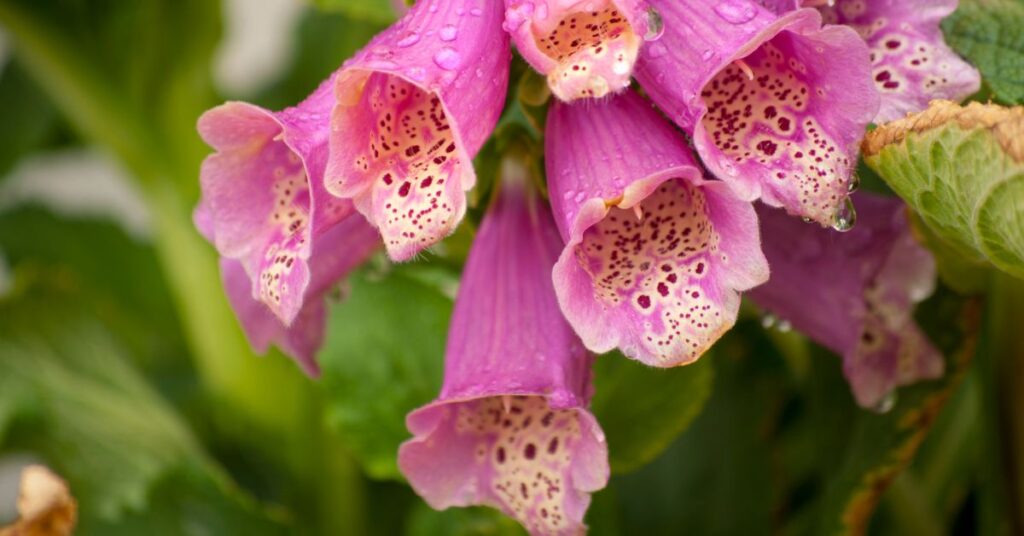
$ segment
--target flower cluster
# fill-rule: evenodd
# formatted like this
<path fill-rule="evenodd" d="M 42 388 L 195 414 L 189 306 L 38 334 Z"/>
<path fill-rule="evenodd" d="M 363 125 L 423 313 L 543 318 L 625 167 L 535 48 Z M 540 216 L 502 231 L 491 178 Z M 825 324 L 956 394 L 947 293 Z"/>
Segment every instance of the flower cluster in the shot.
<path fill-rule="evenodd" d="M 407 417 L 412 439 L 402 446 L 398 464 L 417 492 L 435 508 L 481 504 L 496 506 L 537 534 L 580 533 L 591 493 L 605 486 L 609 472 L 606 442 L 589 406 L 592 356 L 615 349 L 652 367 L 669 367 L 693 363 L 735 323 L 744 291 L 761 307 L 841 355 L 857 402 L 877 408 L 897 386 L 942 374 L 942 359 L 913 321 L 913 307 L 932 291 L 934 261 L 912 238 L 901 202 L 855 191 L 858 146 L 867 125 L 920 109 L 932 98 L 964 98 L 978 88 L 978 75 L 943 44 L 937 22 L 955 7 L 955 0 L 840 0 L 835 2 L 791 0 L 419 0 L 402 18 L 377 36 L 301 103 L 278 113 L 235 101 L 209 111 L 199 121 L 199 133 L 217 151 L 203 163 L 196 227 L 218 249 L 226 292 L 253 347 L 263 352 L 273 342 L 313 374 L 325 327 L 325 294 L 382 245 L 393 261 L 408 261 L 452 233 L 467 211 L 466 193 L 477 182 L 472 160 L 490 136 L 505 106 L 512 46 L 545 78 L 552 95 L 544 135 L 547 196 L 538 192 L 520 156 L 504 156 L 497 188 L 466 263 L 447 343 L 444 386 L 438 399 Z"/>

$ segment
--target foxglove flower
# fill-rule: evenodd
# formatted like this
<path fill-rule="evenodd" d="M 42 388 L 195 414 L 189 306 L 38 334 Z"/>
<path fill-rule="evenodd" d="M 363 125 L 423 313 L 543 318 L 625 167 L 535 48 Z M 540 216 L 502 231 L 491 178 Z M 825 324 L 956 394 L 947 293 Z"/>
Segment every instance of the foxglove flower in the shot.
<path fill-rule="evenodd" d="M 359 214 L 353 214 L 317 238 L 312 256 L 308 263 L 311 274 L 303 306 L 289 326 L 282 323 L 265 304 L 255 299 L 252 293 L 252 283 L 241 262 L 234 259 L 222 258 L 220 262 L 222 280 L 230 303 L 250 344 L 257 353 L 264 354 L 272 343 L 298 362 L 307 375 L 319 376 L 319 368 L 315 360 L 315 353 L 322 346 L 326 324 L 325 295 L 354 268 L 365 260 L 379 245 L 379 235 Z"/>
<path fill-rule="evenodd" d="M 476 183 L 471 159 L 489 136 L 502 110 L 507 87 L 510 56 L 508 36 L 502 29 L 502 8 L 497 0 L 435 0 L 418 2 L 404 17 L 379 35 L 344 65 L 335 83 L 336 106 L 331 118 L 330 153 L 325 187 L 336 196 L 353 199 L 358 210 L 380 231 L 391 259 L 408 260 L 454 231 L 466 210 L 465 192 Z"/>
<path fill-rule="evenodd" d="M 880 407 L 896 387 L 941 376 L 944 365 L 941 356 L 914 322 L 913 307 L 933 292 L 936 276 L 934 260 L 912 237 L 903 203 L 899 200 L 860 192 L 856 197 L 860 224 L 849 233 L 841 234 L 807 225 L 776 210 L 763 207 L 759 211 L 764 239 L 763 247 L 772 268 L 771 281 L 749 293 L 750 297 L 764 309 L 843 357 L 844 371 L 858 403 L 864 407 Z"/>
<path fill-rule="evenodd" d="M 757 218 L 751 204 L 736 197 L 724 182 L 704 180 L 680 134 L 637 94 L 629 91 L 602 102 L 571 104 L 553 103 L 547 120 L 546 153 L 548 184 L 558 227 L 566 243 L 552 274 L 562 311 L 590 350 L 603 353 L 617 346 L 628 356 L 653 366 L 668 367 L 692 362 L 735 323 L 741 292 L 766 281 L 769 269 L 759 247 Z"/>
<path fill-rule="evenodd" d="M 946 45 L 939 23 L 957 8 L 958 0 L 840 0 L 833 2 L 806 0 L 764 0 L 770 8 L 781 13 L 806 5 L 820 5 L 825 21 L 829 23 L 849 25 L 859 33 L 871 50 L 872 78 L 881 96 L 881 107 L 875 119 L 876 124 L 901 118 L 908 113 L 922 111 L 933 99 L 962 100 L 980 89 L 980 74 Z"/>
<path fill-rule="evenodd" d="M 703 0 L 651 0 L 652 6 L 660 12 L 665 24 L 664 36 L 643 49 L 634 74 L 654 102 L 691 136 L 703 163 L 718 177 L 729 182 L 747 199 L 757 198 L 827 227 L 835 224 L 845 207 L 860 138 L 878 108 L 878 96 L 870 79 L 869 53 L 856 32 L 844 27 L 821 27 L 821 15 L 813 9 L 798 10 L 779 16 L 749 0 L 710 2 Z"/>
<path fill-rule="evenodd" d="M 610 475 L 603 432 L 587 408 L 591 394 L 590 373 L 591 359 L 559 312 L 549 273 L 562 245 L 549 211 L 538 197 L 525 192 L 525 170 L 506 162 L 502 190 L 479 229 L 464 272 L 448 338 L 444 384 L 438 400 L 409 414 L 406 423 L 414 438 L 403 444 L 398 455 L 400 468 L 418 494 L 436 509 L 479 504 L 494 506 L 521 522 L 532 534 L 578 534 L 585 528 L 582 521 L 592 492 L 605 486 Z"/>
<path fill-rule="evenodd" d="M 195 222 L 201 234 L 214 244 L 222 258 L 222 272 L 230 298 L 254 347 L 262 351 L 273 340 L 311 372 L 315 369 L 310 358 L 320 336 L 308 327 L 310 317 L 322 317 L 319 294 L 362 258 L 379 242 L 374 230 L 355 212 L 351 202 L 334 198 L 325 191 L 322 180 L 327 154 L 328 122 L 333 99 L 328 81 L 298 106 L 275 113 L 247 103 L 230 102 L 208 111 L 199 119 L 198 128 L 203 139 L 217 151 L 203 162 L 200 181 L 203 196 L 195 212 Z M 314 249 L 322 250 L 317 261 L 311 261 Z M 273 326 L 266 331 L 255 329 L 256 325 Z"/>
<path fill-rule="evenodd" d="M 535 69 L 546 76 L 552 93 L 563 101 L 603 96 L 627 88 L 642 44 L 649 31 L 656 31 L 661 22 L 649 19 L 645 0 L 505 0 L 506 10 L 505 28 L 510 34 L 521 56 Z"/>

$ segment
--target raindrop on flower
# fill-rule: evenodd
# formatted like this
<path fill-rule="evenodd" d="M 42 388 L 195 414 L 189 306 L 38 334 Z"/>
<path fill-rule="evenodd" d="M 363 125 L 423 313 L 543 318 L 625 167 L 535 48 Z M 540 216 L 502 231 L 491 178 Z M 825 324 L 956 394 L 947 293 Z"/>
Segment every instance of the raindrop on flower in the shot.
<path fill-rule="evenodd" d="M 433 62 L 443 69 L 450 70 L 456 69 L 460 65 L 461 58 L 458 52 L 454 49 L 450 47 L 444 47 L 434 55 Z"/>
<path fill-rule="evenodd" d="M 847 197 L 840 208 L 836 215 L 832 226 L 834 230 L 841 232 L 847 232 L 853 229 L 856 223 L 857 214 L 851 197 Z"/>
<path fill-rule="evenodd" d="M 658 11 L 653 8 L 648 8 L 646 13 L 647 21 L 647 30 L 644 36 L 645 41 L 655 41 L 661 38 L 664 33 L 665 28 L 663 19 Z"/>
<path fill-rule="evenodd" d="M 439 37 L 442 41 L 449 42 L 455 40 L 458 34 L 458 30 L 456 26 L 451 24 L 447 24 L 439 30 Z"/>
<path fill-rule="evenodd" d="M 870 409 L 879 414 L 884 414 L 890 412 L 895 406 L 897 399 L 895 391 L 889 393 L 874 406 Z"/>
<path fill-rule="evenodd" d="M 751 5 L 745 2 L 739 2 L 735 0 L 724 0 L 714 7 L 714 11 L 724 20 L 733 24 L 742 24 L 747 22 L 754 18 L 756 14 L 755 8 Z"/>
<path fill-rule="evenodd" d="M 772 328 L 775 324 L 777 322 L 777 318 L 771 313 L 765 313 L 761 319 L 761 324 L 763 328 L 768 329 Z"/>
<path fill-rule="evenodd" d="M 403 37 L 396 43 L 398 47 L 405 48 L 410 47 L 420 41 L 420 35 L 416 32 L 410 32 Z"/>
<path fill-rule="evenodd" d="M 848 193 L 852 193 L 856 192 L 859 188 L 861 184 L 861 179 L 858 174 L 853 174 L 848 185 Z"/>

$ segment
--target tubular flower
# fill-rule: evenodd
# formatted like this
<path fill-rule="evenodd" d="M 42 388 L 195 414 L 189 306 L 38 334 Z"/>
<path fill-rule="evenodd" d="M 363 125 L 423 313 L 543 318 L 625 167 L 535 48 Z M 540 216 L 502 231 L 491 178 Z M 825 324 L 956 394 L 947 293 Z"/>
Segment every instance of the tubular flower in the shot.
<path fill-rule="evenodd" d="M 869 53 L 856 32 L 844 27 L 821 27 L 821 15 L 813 9 L 802 9 L 779 16 L 749 0 L 710 2 L 703 0 L 651 0 L 652 6 L 660 12 L 666 26 L 663 37 L 642 50 L 635 75 L 655 103 L 693 137 L 695 147 L 709 170 L 732 185 L 747 199 L 757 198 L 825 226 L 835 225 L 844 212 L 859 142 L 878 107 L 878 96 L 870 79 Z"/>
<path fill-rule="evenodd" d="M 980 75 L 976 69 L 962 59 L 946 45 L 939 24 L 941 20 L 955 11 L 959 0 L 840 0 L 827 2 L 812 0 L 764 0 L 768 7 L 780 13 L 807 5 L 819 6 L 827 23 L 848 25 L 856 30 L 871 49 L 872 78 L 881 96 L 881 107 L 874 121 L 880 123 L 898 119 L 909 113 L 922 111 L 933 99 L 962 100 L 980 89 Z"/>
<path fill-rule="evenodd" d="M 658 31 L 659 21 L 649 19 L 645 0 L 504 0 L 507 8 L 505 27 L 523 58 L 540 73 L 547 76 L 548 84 L 554 95 L 563 101 L 604 96 L 627 88 L 642 44 L 649 31 Z"/>
<path fill-rule="evenodd" d="M 590 371 L 592 360 L 559 312 L 549 273 L 562 245 L 549 211 L 540 199 L 525 192 L 525 170 L 506 161 L 503 189 L 482 223 L 469 256 L 452 320 L 446 352 L 444 384 L 438 400 L 409 414 L 406 424 L 414 437 L 401 446 L 398 465 L 417 493 L 436 509 L 481 504 L 499 508 L 535 534 L 577 534 L 584 530 L 583 518 L 590 501 L 590 493 L 605 486 L 610 475 L 603 432 L 587 408 L 591 394 Z"/>
<path fill-rule="evenodd" d="M 764 208 L 760 213 L 765 252 L 772 267 L 772 280 L 750 293 L 751 298 L 765 310 L 786 321 L 812 339 L 842 356 L 844 373 L 850 383 L 857 402 L 863 407 L 880 407 L 896 387 L 941 376 L 944 366 L 941 356 L 914 322 L 913 308 L 933 292 L 936 277 L 934 259 L 911 235 L 903 203 L 898 200 L 865 193 L 855 194 L 860 222 L 850 233 L 840 234 L 806 225 L 775 210 Z"/>
<path fill-rule="evenodd" d="M 359 214 L 353 214 L 317 238 L 312 256 L 308 262 L 310 270 L 310 282 L 307 288 L 303 306 L 290 325 L 283 324 L 265 305 L 254 298 L 250 279 L 241 262 L 234 259 L 222 258 L 220 262 L 222 280 L 231 305 L 251 346 L 259 353 L 265 353 L 272 342 L 297 362 L 309 376 L 319 376 L 319 369 L 315 360 L 315 354 L 322 344 L 326 321 L 325 299 L 336 283 L 341 280 L 354 268 L 365 260 L 379 246 L 379 235 Z"/>
<path fill-rule="evenodd" d="M 336 105 L 331 118 L 330 151 L 325 187 L 336 196 L 353 199 L 358 210 L 381 231 L 389 256 L 396 261 L 407 260 L 451 233 L 466 212 L 465 192 L 476 183 L 471 160 L 493 129 L 504 105 L 510 57 L 508 35 L 501 30 L 502 14 L 500 2 L 488 0 L 437 0 L 419 2 L 399 21 L 380 34 L 344 65 L 335 83 Z"/>
<path fill-rule="evenodd" d="M 736 197 L 724 182 L 704 180 L 680 134 L 637 94 L 629 91 L 606 101 L 572 105 L 554 102 L 547 121 L 546 144 L 548 186 L 561 235 L 567 242 L 553 271 L 554 284 L 563 313 L 591 351 L 605 352 L 617 346 L 628 356 L 653 366 L 666 367 L 691 363 L 735 323 L 741 292 L 763 283 L 768 277 L 768 265 L 760 250 L 757 219 L 751 204 Z"/>
<path fill-rule="evenodd" d="M 198 128 L 203 139 L 217 151 L 203 162 L 200 179 L 202 197 L 194 216 L 197 228 L 217 249 L 228 268 L 223 270 L 238 311 L 241 285 L 248 280 L 250 299 L 266 307 L 266 312 L 276 318 L 282 329 L 293 324 L 306 308 L 306 298 L 325 283 L 310 283 L 323 269 L 311 264 L 311 257 L 320 240 L 328 240 L 339 249 L 329 255 L 362 260 L 377 241 L 372 235 L 372 229 L 354 210 L 351 202 L 333 198 L 324 189 L 322 178 L 327 155 L 328 119 L 333 102 L 328 81 L 296 107 L 274 112 L 246 103 L 230 102 L 208 111 L 199 119 Z M 282 344 L 294 356 L 302 360 L 311 353 L 300 344 Z M 280 340 L 276 336 L 256 337 L 249 331 L 250 339 L 257 349 L 266 347 L 266 340 Z M 352 233 L 352 242 L 337 237 L 338 233 Z M 238 276 L 239 268 L 245 277 Z"/>

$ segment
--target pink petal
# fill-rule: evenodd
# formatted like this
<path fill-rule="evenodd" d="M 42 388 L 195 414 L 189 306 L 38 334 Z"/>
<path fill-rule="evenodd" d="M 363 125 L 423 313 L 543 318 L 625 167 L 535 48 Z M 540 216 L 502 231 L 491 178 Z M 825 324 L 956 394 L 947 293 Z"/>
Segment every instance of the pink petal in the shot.
<path fill-rule="evenodd" d="M 605 486 L 609 473 L 604 434 L 589 411 L 591 359 L 559 312 L 549 273 L 562 244 L 549 211 L 539 198 L 526 193 L 525 169 L 506 164 L 502 190 L 480 227 L 466 266 L 453 317 L 446 354 L 444 386 L 438 400 L 408 415 L 407 425 L 414 437 L 401 446 L 398 464 L 414 489 L 435 509 L 482 504 L 499 508 L 536 534 L 577 534 L 585 529 L 583 519 L 592 492 Z"/>
<path fill-rule="evenodd" d="M 667 367 L 693 362 L 735 323 L 742 292 L 767 280 L 768 268 L 760 249 L 756 215 L 751 204 L 737 198 L 723 182 L 704 180 L 682 138 L 648 103 L 631 91 L 601 102 L 570 105 L 555 103 L 549 111 L 546 136 L 547 177 L 552 203 L 566 245 L 552 274 L 563 313 L 590 350 L 603 353 L 617 346 L 628 356 L 654 366 Z"/>
<path fill-rule="evenodd" d="M 380 34 L 344 66 L 335 85 L 336 104 L 333 113 L 326 187 L 335 196 L 354 200 L 357 209 L 380 231 L 392 260 L 407 260 L 452 233 L 466 211 L 465 192 L 476 183 L 471 160 L 494 128 L 504 104 L 510 59 L 508 37 L 501 29 L 502 13 L 500 2 L 485 0 L 441 0 L 418 3 L 399 21 Z"/>
<path fill-rule="evenodd" d="M 958 4 L 958 0 L 905 0 L 897 2 L 885 0 L 839 0 L 834 7 L 822 8 L 826 21 L 850 26 L 864 38 L 871 50 L 872 78 L 882 97 L 880 109 L 874 121 L 880 123 L 902 118 L 905 114 L 924 110 L 932 99 L 963 100 L 980 89 L 980 74 L 947 46 L 939 25 L 940 21 L 954 11 Z"/>
<path fill-rule="evenodd" d="M 859 144 L 865 128 L 878 109 L 878 96 L 871 82 L 867 49 L 856 33 L 841 27 L 821 27 L 820 15 L 813 9 L 796 10 L 780 17 L 748 0 L 713 3 L 700 0 L 655 0 L 650 3 L 662 14 L 666 29 L 663 37 L 642 50 L 635 76 L 651 97 L 679 126 L 692 133 L 696 149 L 709 170 L 738 189 L 748 199 L 760 198 L 770 205 L 784 207 L 791 214 L 813 219 L 824 226 L 833 225 L 845 202 Z"/>
<path fill-rule="evenodd" d="M 523 58 L 548 79 L 548 84 L 555 96 L 564 101 L 598 97 L 624 90 L 629 86 L 632 71 L 648 28 L 648 18 L 645 0 L 631 0 L 566 1 L 558 0 L 504 0 L 507 8 L 505 27 Z"/>
<path fill-rule="evenodd" d="M 766 310 L 791 323 L 793 327 L 842 356 L 844 371 L 859 404 L 864 407 L 877 407 L 896 387 L 942 376 L 943 360 L 913 320 L 913 307 L 931 294 L 935 280 L 935 264 L 929 253 L 913 240 L 902 201 L 859 192 L 855 197 L 860 223 L 851 232 L 842 234 L 808 225 L 779 211 L 765 208 L 760 211 L 765 252 L 772 267 L 772 280 L 751 292 L 750 297 Z"/>

